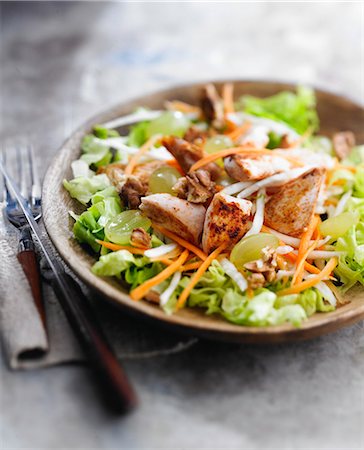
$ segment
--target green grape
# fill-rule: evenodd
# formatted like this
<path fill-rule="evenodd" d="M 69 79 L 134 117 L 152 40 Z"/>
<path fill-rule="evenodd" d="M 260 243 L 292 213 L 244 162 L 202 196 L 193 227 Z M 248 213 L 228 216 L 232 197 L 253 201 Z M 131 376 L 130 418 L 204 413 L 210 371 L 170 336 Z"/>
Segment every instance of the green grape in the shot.
<path fill-rule="evenodd" d="M 149 189 L 153 194 L 160 193 L 168 193 L 174 195 L 172 188 L 176 183 L 181 176 L 177 169 L 167 166 L 162 166 L 154 171 L 151 175 L 149 181 Z"/>
<path fill-rule="evenodd" d="M 208 139 L 207 139 L 205 144 L 204 149 L 207 153 L 211 154 L 216 152 L 233 146 L 233 142 L 232 141 L 228 136 L 222 135 L 216 135 L 212 137 Z"/>
<path fill-rule="evenodd" d="M 178 137 L 182 137 L 190 126 L 190 121 L 185 115 L 178 111 L 167 111 L 157 118 L 149 123 L 146 130 L 146 134 L 148 138 L 152 137 L 152 136 L 157 134 L 168 135 L 173 135 Z"/>
<path fill-rule="evenodd" d="M 121 245 L 130 245 L 130 237 L 133 229 L 140 227 L 147 231 L 150 227 L 151 223 L 150 219 L 142 215 L 141 211 L 135 210 L 127 210 L 119 214 L 106 224 L 104 229 L 106 238 L 111 242 Z"/>
<path fill-rule="evenodd" d="M 359 213 L 352 211 L 354 212 L 345 212 L 338 215 L 330 218 L 324 221 L 319 225 L 319 229 L 323 236 L 330 236 L 336 239 L 342 236 L 350 229 L 352 225 L 356 225 L 359 220 Z"/>
<path fill-rule="evenodd" d="M 279 245 L 279 239 L 275 236 L 271 234 L 267 233 L 258 233 L 260 234 L 253 235 L 246 237 L 242 238 L 234 247 L 231 253 L 230 257 L 230 261 L 239 269 L 243 269 L 245 263 L 256 260 L 261 258 L 261 253 L 262 249 L 266 247 L 277 248 Z"/>

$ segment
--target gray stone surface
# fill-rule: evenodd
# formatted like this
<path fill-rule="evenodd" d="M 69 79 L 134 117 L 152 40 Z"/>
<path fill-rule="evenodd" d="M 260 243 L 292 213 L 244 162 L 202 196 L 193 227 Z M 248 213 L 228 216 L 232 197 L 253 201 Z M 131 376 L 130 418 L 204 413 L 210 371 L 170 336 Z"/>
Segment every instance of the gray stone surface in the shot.
<path fill-rule="evenodd" d="M 126 98 L 154 89 L 185 81 L 224 77 L 267 78 L 311 83 L 347 95 L 364 103 L 363 66 L 363 6 L 359 3 L 152 3 L 101 3 L 2 2 L 1 7 L 1 140 L 27 131 L 33 136 L 46 167 L 61 141 L 80 123 L 96 112 Z M 242 346 L 202 342 L 184 353 L 142 361 L 128 361 L 126 367 L 140 395 L 141 407 L 133 414 L 123 419 L 109 416 L 99 403 L 85 367 L 69 366 L 25 372 L 11 372 L 1 364 L 1 448 L 68 449 L 154 448 L 345 449 L 362 449 L 364 445 L 364 334 L 363 323 L 334 334 L 306 343 L 266 347 Z"/>

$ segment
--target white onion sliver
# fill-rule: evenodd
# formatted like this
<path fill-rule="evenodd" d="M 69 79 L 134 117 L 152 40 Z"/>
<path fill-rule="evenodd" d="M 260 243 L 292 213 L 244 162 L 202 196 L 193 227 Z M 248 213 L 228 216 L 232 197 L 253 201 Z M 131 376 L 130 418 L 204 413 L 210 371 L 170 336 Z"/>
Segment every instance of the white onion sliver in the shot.
<path fill-rule="evenodd" d="M 334 257 L 339 257 L 345 254 L 345 252 L 337 251 L 324 251 L 314 250 L 308 254 L 307 259 L 328 259 Z"/>
<path fill-rule="evenodd" d="M 238 271 L 234 264 L 230 262 L 227 258 L 223 258 L 220 262 L 221 265 L 225 272 L 238 286 L 243 293 L 246 289 L 247 289 L 248 285 L 246 280 L 242 274 Z"/>
<path fill-rule="evenodd" d="M 144 255 L 148 257 L 149 258 L 153 258 L 162 256 L 176 249 L 178 244 L 174 243 L 170 243 L 172 244 L 166 244 L 155 248 L 149 249 L 144 252 Z"/>
<path fill-rule="evenodd" d="M 331 290 L 327 285 L 327 284 L 322 281 L 321 281 L 314 285 L 314 286 L 322 295 L 324 299 L 328 301 L 331 305 L 335 307 L 337 303 L 337 300 L 335 296 Z M 308 275 L 304 278 L 309 279 L 315 276 L 316 275 Z"/>
<path fill-rule="evenodd" d="M 279 280 L 285 277 L 293 276 L 295 272 L 294 270 L 278 270 L 276 275 L 276 279 Z"/>
<path fill-rule="evenodd" d="M 279 232 L 271 228 L 267 227 L 266 227 L 269 231 L 270 232 L 275 235 L 282 241 L 286 244 L 287 244 L 293 247 L 298 248 L 300 244 L 300 239 L 289 236 Z M 332 237 L 328 236 L 324 239 L 320 239 L 322 240 L 317 241 L 317 247 L 321 247 L 322 245 L 326 244 L 327 241 L 331 239 L 331 238 Z M 316 241 L 311 240 L 308 245 L 311 245 Z"/>
<path fill-rule="evenodd" d="M 251 181 L 244 182 L 242 181 L 243 182 L 238 182 L 230 185 L 220 191 L 220 193 L 229 194 L 227 195 L 232 195 L 240 192 L 244 189 L 253 184 Z"/>
<path fill-rule="evenodd" d="M 115 128 L 128 125 L 147 120 L 152 120 L 158 118 L 163 112 L 159 110 L 143 110 L 124 116 L 120 117 L 105 123 L 102 126 L 109 129 Z"/>
<path fill-rule="evenodd" d="M 340 214 L 344 211 L 347 201 L 349 200 L 352 195 L 352 190 L 350 190 L 344 194 L 339 201 L 337 205 L 334 213 L 333 216 L 336 216 Z"/>
<path fill-rule="evenodd" d="M 160 305 L 165 305 L 168 301 L 176 288 L 180 280 L 182 275 L 180 271 L 176 271 L 178 272 L 175 272 L 169 285 L 165 291 L 160 295 Z"/>
<path fill-rule="evenodd" d="M 242 191 L 238 194 L 238 198 L 245 198 L 251 195 L 260 189 L 260 188 L 265 187 L 278 186 L 286 183 L 302 175 L 311 168 L 306 167 L 298 168 L 294 169 L 284 172 L 276 174 L 259 181 L 248 187 Z"/>
<path fill-rule="evenodd" d="M 257 234 L 261 231 L 263 224 L 264 220 L 264 216 L 265 198 L 266 198 L 265 193 L 265 189 L 263 188 L 259 190 L 258 195 L 256 202 L 256 210 L 252 226 L 249 230 L 245 235 L 245 237 L 255 234 Z"/>
<path fill-rule="evenodd" d="M 277 254 L 284 255 L 290 253 L 294 250 L 293 247 L 292 247 L 288 245 L 284 245 L 286 246 L 281 246 L 277 247 L 276 252 Z"/>

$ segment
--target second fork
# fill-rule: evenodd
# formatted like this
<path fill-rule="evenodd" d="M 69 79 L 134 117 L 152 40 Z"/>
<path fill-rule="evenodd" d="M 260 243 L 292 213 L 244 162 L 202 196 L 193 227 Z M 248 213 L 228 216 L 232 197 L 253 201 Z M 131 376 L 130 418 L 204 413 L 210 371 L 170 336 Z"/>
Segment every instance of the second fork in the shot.
<path fill-rule="evenodd" d="M 7 187 L 5 180 L 4 182 L 5 215 L 11 224 L 18 228 L 19 232 L 19 236 L 17 258 L 28 280 L 31 290 L 35 305 L 45 328 L 46 324 L 44 306 L 42 297 L 41 280 L 39 265 L 34 244 L 29 226 L 17 202 Z M 12 156 L 16 156 L 11 161 L 7 152 L 8 148 L 3 149 L 2 158 L 3 163 L 9 170 L 11 165 L 21 187 L 22 195 L 26 198 L 36 220 L 41 219 L 41 193 L 37 170 L 34 159 L 33 150 L 30 145 L 25 145 L 23 151 L 17 144 Z"/>

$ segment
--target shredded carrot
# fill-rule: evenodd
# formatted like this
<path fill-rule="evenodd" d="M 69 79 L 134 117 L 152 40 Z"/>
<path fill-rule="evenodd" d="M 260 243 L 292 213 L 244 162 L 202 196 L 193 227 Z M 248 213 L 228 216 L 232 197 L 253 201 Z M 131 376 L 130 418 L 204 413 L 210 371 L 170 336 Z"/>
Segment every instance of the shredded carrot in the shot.
<path fill-rule="evenodd" d="M 167 109 L 172 110 L 179 111 L 185 113 L 195 113 L 199 115 L 200 117 L 201 113 L 201 108 L 197 106 L 181 101 L 177 100 L 173 100 L 175 101 L 166 101 L 165 105 Z"/>
<path fill-rule="evenodd" d="M 226 244 L 222 244 L 208 256 L 198 269 L 196 273 L 192 276 L 190 281 L 181 294 L 177 302 L 176 309 L 181 309 L 185 304 L 190 293 L 199 280 L 201 278 L 212 262 L 224 249 L 226 246 Z"/>
<path fill-rule="evenodd" d="M 166 163 L 169 166 L 174 168 L 178 170 L 183 177 L 185 175 L 185 173 L 180 165 L 177 160 L 173 159 L 171 160 L 167 160 Z"/>
<path fill-rule="evenodd" d="M 222 91 L 222 95 L 224 107 L 224 110 L 225 114 L 232 113 L 235 111 L 233 97 L 233 93 L 234 87 L 233 83 L 225 83 L 223 86 Z"/>
<path fill-rule="evenodd" d="M 223 185 L 216 184 L 215 187 L 216 191 L 219 192 L 225 188 Z"/>
<path fill-rule="evenodd" d="M 327 199 L 325 202 L 326 205 L 331 205 L 335 206 L 337 205 L 339 200 L 337 198 L 333 198 L 331 199 Z"/>
<path fill-rule="evenodd" d="M 130 292 L 130 296 L 134 301 L 138 301 L 146 295 L 151 288 L 159 284 L 168 278 L 176 272 L 183 264 L 186 260 L 189 254 L 188 250 L 184 250 L 183 252 L 175 262 L 166 268 L 154 277 L 148 280 Z"/>
<path fill-rule="evenodd" d="M 335 172 L 335 170 L 344 169 L 350 171 L 354 173 L 357 171 L 357 167 L 348 165 L 344 165 L 344 164 L 337 163 L 334 168 L 332 172 Z"/>
<path fill-rule="evenodd" d="M 258 152 L 262 154 L 265 149 L 255 149 L 251 147 L 247 146 L 240 146 L 226 149 L 210 154 L 199 160 L 191 166 L 190 171 L 194 171 L 207 164 L 221 158 L 224 158 L 231 155 L 242 153 Z M 273 152 L 269 151 L 270 155 Z"/>
<path fill-rule="evenodd" d="M 254 297 L 254 290 L 252 288 L 248 287 L 247 290 L 247 296 L 250 300 L 251 299 Z"/>
<path fill-rule="evenodd" d="M 305 261 L 304 264 L 304 269 L 310 273 L 315 274 L 321 273 L 320 272 L 320 270 L 315 266 Z M 297 254 L 291 252 L 282 256 L 287 259 L 291 262 L 295 263 L 297 261 L 298 255 L 295 255 Z"/>
<path fill-rule="evenodd" d="M 189 242 L 178 236 L 174 233 L 154 223 L 153 223 L 152 227 L 158 230 L 164 235 L 173 240 L 183 247 L 189 250 L 199 257 L 200 259 L 205 260 L 207 259 L 207 255 L 200 249 L 194 245 Z"/>
<path fill-rule="evenodd" d="M 199 262 L 195 262 L 183 265 L 184 266 L 181 266 L 179 270 L 182 271 L 186 271 L 198 269 L 202 264 L 202 261 L 197 261 Z"/>
<path fill-rule="evenodd" d="M 168 258 L 162 258 L 157 261 L 160 262 L 168 266 L 172 264 L 174 261 Z"/>
<path fill-rule="evenodd" d="M 317 239 L 305 252 L 302 256 L 301 259 L 299 257 L 297 258 L 296 269 L 292 279 L 292 285 L 300 283 L 302 281 L 304 270 L 304 264 L 310 252 L 314 250 L 317 244 Z"/>
<path fill-rule="evenodd" d="M 280 270 L 286 270 L 287 266 L 287 264 L 283 257 L 283 256 L 278 254 L 276 257 L 277 263 Z"/>
<path fill-rule="evenodd" d="M 127 250 L 131 253 L 136 254 L 143 255 L 147 248 L 143 249 L 129 246 L 124 246 L 96 239 L 96 242 L 105 247 L 113 251 L 123 250 Z"/>
<path fill-rule="evenodd" d="M 231 120 L 227 117 L 225 117 L 224 122 L 225 120 L 226 133 L 232 132 L 234 130 L 238 128 L 238 126 L 235 122 Z M 216 131 L 215 134 L 217 134 Z"/>
<path fill-rule="evenodd" d="M 277 292 L 277 295 L 281 296 L 299 293 L 308 288 L 313 287 L 318 283 L 329 276 L 338 263 L 338 259 L 335 257 L 330 259 L 324 268 L 320 273 L 313 277 L 300 283 L 290 287 Z"/>
<path fill-rule="evenodd" d="M 308 254 L 307 251 L 314 231 L 317 227 L 319 222 L 318 216 L 315 215 L 302 235 L 300 243 L 298 250 L 298 255 L 296 263 L 296 268 L 295 273 L 292 280 L 292 285 L 297 283 L 297 284 L 301 282 L 303 277 L 304 267 L 304 262 L 306 259 Z M 312 247 L 311 252 L 316 246 L 317 242 L 316 242 L 310 246 Z"/>
<path fill-rule="evenodd" d="M 305 165 L 303 162 L 289 155 L 285 155 L 283 151 L 277 152 L 273 150 L 269 150 L 265 148 L 256 148 L 248 145 L 244 145 L 221 150 L 212 154 L 206 155 L 201 159 L 194 163 L 190 169 L 190 171 L 194 171 L 205 165 L 218 159 L 223 158 L 236 154 L 245 154 L 248 156 L 253 154 L 274 156 L 278 156 L 283 158 L 297 166 L 301 167 Z"/>
<path fill-rule="evenodd" d="M 132 174 L 135 167 L 140 159 L 143 155 L 145 153 L 149 150 L 151 146 L 155 144 L 160 138 L 160 136 L 156 135 L 158 136 L 153 136 L 149 139 L 141 146 L 139 150 L 131 159 L 126 167 L 124 171 L 125 175 L 130 175 Z"/>
<path fill-rule="evenodd" d="M 316 240 L 320 240 L 322 236 L 321 235 L 320 229 L 319 227 L 322 222 L 322 221 L 320 217 L 321 216 L 317 216 L 317 218 L 318 222 L 316 227 L 313 233 L 312 238 Z"/>
<path fill-rule="evenodd" d="M 245 134 L 247 130 L 251 127 L 251 123 L 247 121 L 244 124 L 230 132 L 226 135 L 228 137 L 234 142 L 241 136 Z"/>

